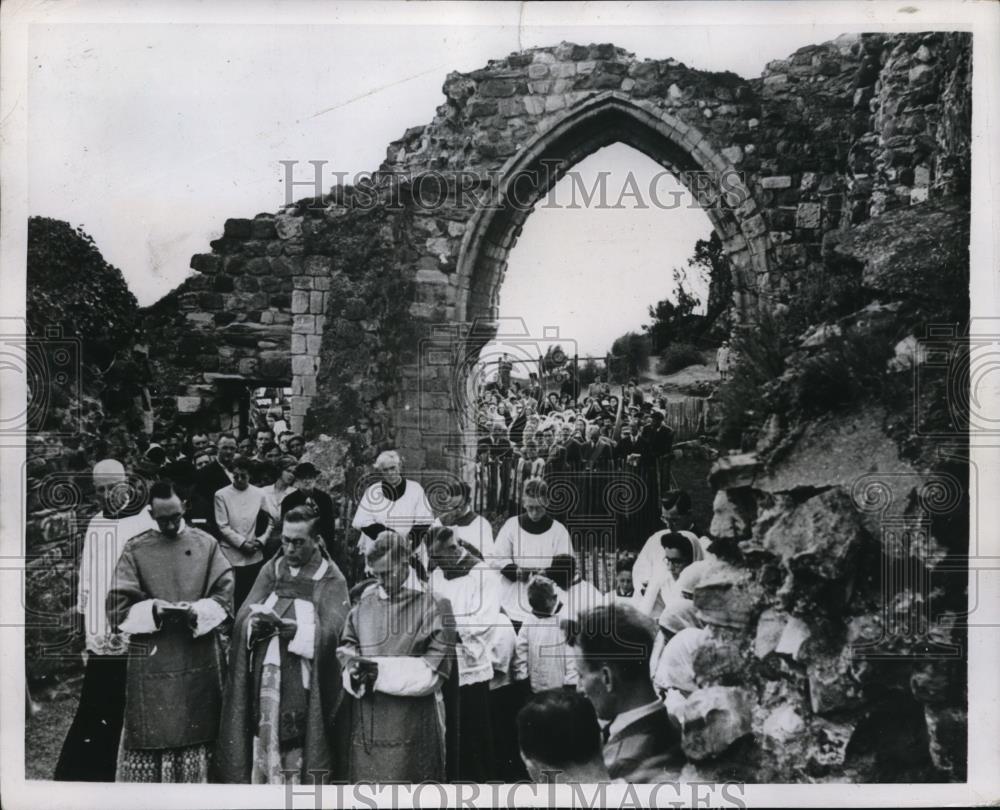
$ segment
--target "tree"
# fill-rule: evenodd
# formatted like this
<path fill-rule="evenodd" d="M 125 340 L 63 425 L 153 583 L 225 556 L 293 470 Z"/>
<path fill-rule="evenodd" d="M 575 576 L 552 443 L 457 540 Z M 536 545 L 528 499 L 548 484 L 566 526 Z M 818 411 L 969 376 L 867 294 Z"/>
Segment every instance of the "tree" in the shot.
<path fill-rule="evenodd" d="M 650 339 L 653 353 L 659 354 L 669 345 L 676 342 L 693 343 L 693 333 L 699 329 L 702 316 L 696 314 L 695 310 L 700 304 L 699 299 L 685 288 L 683 272 L 676 268 L 673 272 L 675 286 L 673 300 L 669 298 L 661 300 L 654 306 L 649 306 L 649 314 L 653 322 L 643 326 Z"/>
<path fill-rule="evenodd" d="M 650 335 L 630 331 L 621 336 L 614 341 L 611 348 L 611 354 L 616 358 L 623 358 L 617 362 L 613 363 L 612 376 L 615 382 L 622 383 L 626 382 L 628 378 L 636 377 L 648 368 L 651 349 L 651 342 Z"/>
<path fill-rule="evenodd" d="M 659 354 L 671 344 L 680 342 L 692 344 L 716 343 L 729 333 L 729 315 L 733 292 L 731 269 L 718 235 L 714 231 L 708 240 L 698 240 L 685 270 L 675 268 L 673 272 L 674 288 L 672 297 L 660 301 L 648 310 L 653 323 L 643 326 L 650 338 L 652 353 Z M 700 299 L 685 287 L 685 281 L 693 276 L 708 281 L 709 291 L 705 315 L 694 312 L 701 304 Z"/>
<path fill-rule="evenodd" d="M 46 337 L 54 327 L 66 338 L 79 339 L 84 360 L 105 369 L 120 350 L 130 347 L 136 336 L 139 323 L 138 304 L 119 270 L 106 262 L 90 236 L 80 228 L 74 229 L 66 222 L 42 217 L 30 217 L 28 223 L 26 280 L 27 284 L 26 317 L 30 333 L 37 337 Z"/>

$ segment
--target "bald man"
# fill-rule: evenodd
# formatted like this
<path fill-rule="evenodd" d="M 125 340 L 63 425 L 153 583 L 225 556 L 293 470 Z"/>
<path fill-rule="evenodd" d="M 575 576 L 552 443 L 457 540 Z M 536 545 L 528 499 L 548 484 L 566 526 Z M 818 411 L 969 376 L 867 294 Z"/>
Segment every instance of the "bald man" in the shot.
<path fill-rule="evenodd" d="M 118 460 L 104 459 L 93 467 L 93 481 L 99 512 L 90 521 L 84 536 L 78 592 L 78 610 L 83 617 L 86 666 L 80 701 L 75 718 L 66 738 L 54 775 L 55 780 L 76 781 L 114 781 L 117 754 L 123 721 L 125 697 L 127 635 L 111 631 L 106 618 L 105 601 L 112 584 L 115 568 L 127 540 L 157 526 L 142 503 L 137 502 L 135 488 L 128 481 L 125 469 Z"/>

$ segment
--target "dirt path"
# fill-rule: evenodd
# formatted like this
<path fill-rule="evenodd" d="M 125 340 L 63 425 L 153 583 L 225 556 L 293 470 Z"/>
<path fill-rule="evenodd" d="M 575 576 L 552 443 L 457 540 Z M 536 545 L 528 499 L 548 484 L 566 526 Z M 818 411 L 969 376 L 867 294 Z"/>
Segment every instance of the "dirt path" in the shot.
<path fill-rule="evenodd" d="M 668 401 L 677 401 L 689 396 L 683 389 L 700 382 L 719 382 L 719 375 L 713 365 L 692 365 L 670 375 L 662 375 L 652 370 L 640 376 L 640 385 L 644 388 L 657 384 L 662 386 Z"/>

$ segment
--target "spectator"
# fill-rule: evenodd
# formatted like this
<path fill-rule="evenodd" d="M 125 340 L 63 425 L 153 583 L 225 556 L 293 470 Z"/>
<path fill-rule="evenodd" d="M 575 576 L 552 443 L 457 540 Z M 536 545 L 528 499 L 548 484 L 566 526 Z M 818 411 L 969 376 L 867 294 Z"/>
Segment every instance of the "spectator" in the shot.
<path fill-rule="evenodd" d="M 662 758 L 665 764 L 679 764 L 683 761 L 679 746 L 680 738 L 653 686 L 649 670 L 654 631 L 650 620 L 629 606 L 614 604 L 599 607 L 566 624 L 567 640 L 576 656 L 577 689 L 591 700 L 598 717 L 608 723 L 604 730 L 604 757 L 610 776 L 628 781 L 634 772 L 648 769 L 649 760 Z"/>
<path fill-rule="evenodd" d="M 562 689 L 554 689 L 535 695 L 517 714 L 518 739 L 521 755 L 531 778 L 535 783 L 551 782 L 575 784 L 606 783 L 611 780 L 602 755 L 601 731 L 593 705 L 582 695 Z"/>

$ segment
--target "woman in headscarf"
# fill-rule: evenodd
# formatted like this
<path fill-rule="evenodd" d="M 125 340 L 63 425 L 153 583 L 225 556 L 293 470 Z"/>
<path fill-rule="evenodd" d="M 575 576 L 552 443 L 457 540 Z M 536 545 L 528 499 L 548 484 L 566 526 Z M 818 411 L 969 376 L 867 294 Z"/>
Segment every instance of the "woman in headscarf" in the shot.
<path fill-rule="evenodd" d="M 655 560 L 650 567 L 645 590 L 639 599 L 637 608 L 648 616 L 658 616 L 662 611 L 662 607 L 679 594 L 676 589 L 676 580 L 688 566 L 705 558 L 701 543 L 690 533 L 673 532 L 668 530 L 660 533 L 659 542 L 662 549 L 662 556 Z M 638 579 L 633 568 L 633 578 L 638 585 Z"/>
<path fill-rule="evenodd" d="M 662 698 L 669 716 L 677 727 L 682 727 L 683 707 L 689 695 L 698 688 L 694 666 L 694 659 L 698 649 L 709 632 L 707 628 L 691 626 L 679 630 L 666 644 L 659 659 L 654 677 L 654 686 Z"/>

